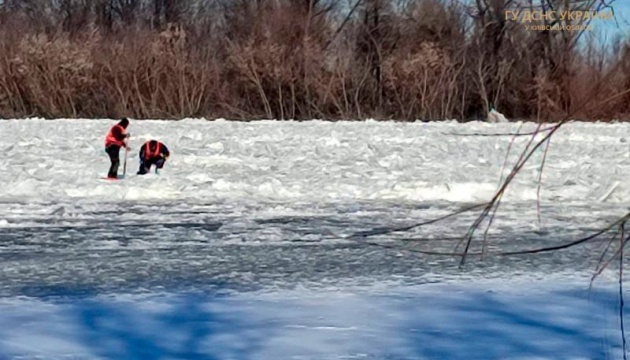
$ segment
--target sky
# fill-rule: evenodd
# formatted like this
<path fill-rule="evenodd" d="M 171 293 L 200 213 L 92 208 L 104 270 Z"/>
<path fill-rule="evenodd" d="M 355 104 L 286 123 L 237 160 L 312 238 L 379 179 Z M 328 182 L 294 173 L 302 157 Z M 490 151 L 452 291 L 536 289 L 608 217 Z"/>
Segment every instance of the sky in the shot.
<path fill-rule="evenodd" d="M 605 21 L 601 22 L 596 26 L 603 28 L 605 33 L 611 35 L 622 34 L 626 34 L 630 33 L 630 1 L 626 0 L 617 0 L 614 4 L 614 8 L 615 16 L 617 21 Z"/>
<path fill-rule="evenodd" d="M 616 0 L 613 5 L 614 12 L 615 16 L 615 20 L 592 20 L 593 31 L 585 32 L 583 37 L 581 39 L 580 44 L 585 45 L 589 42 L 589 39 L 594 39 L 596 44 L 604 51 L 610 53 L 614 51 L 615 45 L 619 43 L 620 40 L 626 39 L 630 39 L 630 0 Z"/>

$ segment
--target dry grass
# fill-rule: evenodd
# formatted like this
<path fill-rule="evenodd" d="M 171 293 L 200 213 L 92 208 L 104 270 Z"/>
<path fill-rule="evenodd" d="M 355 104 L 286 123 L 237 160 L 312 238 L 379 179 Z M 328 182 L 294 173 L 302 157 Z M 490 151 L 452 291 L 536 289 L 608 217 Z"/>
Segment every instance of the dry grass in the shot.
<path fill-rule="evenodd" d="M 421 120 L 485 118 L 486 110 L 493 105 L 510 118 L 556 120 L 570 113 L 576 118 L 601 120 L 626 119 L 630 117 L 630 96 L 620 98 L 601 107 L 579 108 L 579 101 L 598 83 L 595 102 L 630 88 L 630 60 L 627 40 L 618 41 L 615 52 L 605 51 L 593 42 L 579 49 L 571 33 L 526 31 L 516 24 L 498 21 L 497 15 L 507 2 L 493 2 L 488 8 L 470 9 L 449 0 L 410 0 L 396 7 L 391 0 L 361 0 L 348 15 L 346 8 L 324 0 L 237 1 L 207 0 L 203 3 L 214 11 L 193 11 L 192 2 L 184 1 L 177 8 L 163 8 L 157 16 L 146 5 L 119 10 L 105 0 L 70 3 L 75 7 L 61 9 L 47 3 L 14 6 L 23 2 L 14 0 L 0 6 L 0 117 L 120 117 L 149 118 L 216 117 L 251 119 L 367 118 Z M 619 74 L 607 82 L 598 81 L 613 67 Z"/>

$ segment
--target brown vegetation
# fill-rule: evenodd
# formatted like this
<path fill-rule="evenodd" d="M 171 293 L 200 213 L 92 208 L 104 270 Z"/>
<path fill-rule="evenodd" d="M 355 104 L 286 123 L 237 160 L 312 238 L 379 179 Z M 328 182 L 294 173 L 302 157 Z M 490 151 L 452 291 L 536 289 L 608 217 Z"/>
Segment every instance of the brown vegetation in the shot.
<path fill-rule="evenodd" d="M 575 3 L 563 0 L 481 0 L 466 2 L 451 0 L 267 0 L 0 0 L 0 118 L 36 116 L 96 118 L 100 117 L 169 118 L 198 117 L 244 119 L 276 118 L 281 119 L 398 119 L 402 120 L 481 119 L 492 105 L 511 118 L 554 121 L 570 114 L 575 118 L 605 120 L 630 118 L 630 95 L 602 104 L 606 99 L 630 88 L 630 45 L 624 38 L 603 45 L 593 40 L 590 31 L 551 30 L 529 31 L 523 22 L 509 19 L 505 11 L 532 11 L 552 9 L 611 11 L 595 0 Z M 544 19 L 527 24 L 552 25 L 559 20 Z M 587 94 L 594 106 L 583 106 Z M 589 20 L 573 20 L 572 24 L 587 24 Z M 617 74 L 601 81 L 611 71 Z"/>

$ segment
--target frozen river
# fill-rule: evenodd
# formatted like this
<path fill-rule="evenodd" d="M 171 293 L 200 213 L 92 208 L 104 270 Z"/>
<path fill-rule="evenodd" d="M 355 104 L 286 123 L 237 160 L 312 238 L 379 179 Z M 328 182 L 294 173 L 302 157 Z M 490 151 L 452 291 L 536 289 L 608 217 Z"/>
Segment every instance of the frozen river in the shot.
<path fill-rule="evenodd" d="M 457 134 L 516 132 L 518 124 L 392 123 L 362 122 L 270 122 L 135 121 L 130 127 L 133 149 L 126 180 L 111 183 L 101 179 L 109 165 L 101 143 L 113 121 L 20 120 L 0 122 L 0 148 L 6 156 L 0 167 L 0 324 L 0 358 L 329 359 L 458 359 L 590 359 L 619 358 L 621 341 L 615 267 L 604 273 L 591 293 L 587 286 L 607 241 L 596 241 L 566 250 L 536 255 L 500 257 L 491 253 L 558 245 L 592 234 L 629 211 L 630 125 L 570 124 L 553 137 L 540 191 L 542 222 L 537 222 L 536 187 L 542 153 L 536 155 L 511 187 L 488 235 L 488 258 L 471 257 L 462 270 L 457 257 L 424 255 L 418 251 L 453 252 L 479 211 L 465 213 L 441 222 L 404 231 L 392 230 L 430 220 L 489 199 L 497 188 L 510 137 L 457 136 Z M 136 176 L 138 147 L 150 137 L 164 141 L 174 153 L 161 175 Z M 508 161 L 513 162 L 529 138 L 517 138 Z M 471 251 L 481 250 L 481 237 L 477 237 Z M 531 131 L 535 125 L 525 124 L 522 131 Z"/>

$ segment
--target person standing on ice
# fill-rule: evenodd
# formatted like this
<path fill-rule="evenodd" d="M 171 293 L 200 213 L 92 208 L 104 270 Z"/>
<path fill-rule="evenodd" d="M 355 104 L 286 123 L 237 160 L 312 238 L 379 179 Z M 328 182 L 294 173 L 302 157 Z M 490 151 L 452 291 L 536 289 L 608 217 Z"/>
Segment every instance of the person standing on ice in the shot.
<path fill-rule="evenodd" d="M 118 178 L 118 169 L 120 164 L 119 153 L 122 146 L 129 150 L 128 141 L 129 135 L 126 130 L 129 124 L 128 118 L 124 118 L 111 128 L 105 139 L 105 149 L 110 159 L 111 164 L 107 178 Z"/>
<path fill-rule="evenodd" d="M 141 148 L 139 153 L 140 161 L 140 166 L 139 170 L 137 174 L 142 175 L 147 174 L 150 170 L 152 165 L 156 166 L 155 172 L 158 173 L 158 169 L 162 169 L 166 160 L 167 160 L 170 155 L 168 148 L 162 143 L 155 140 L 151 140 L 144 143 Z"/>

